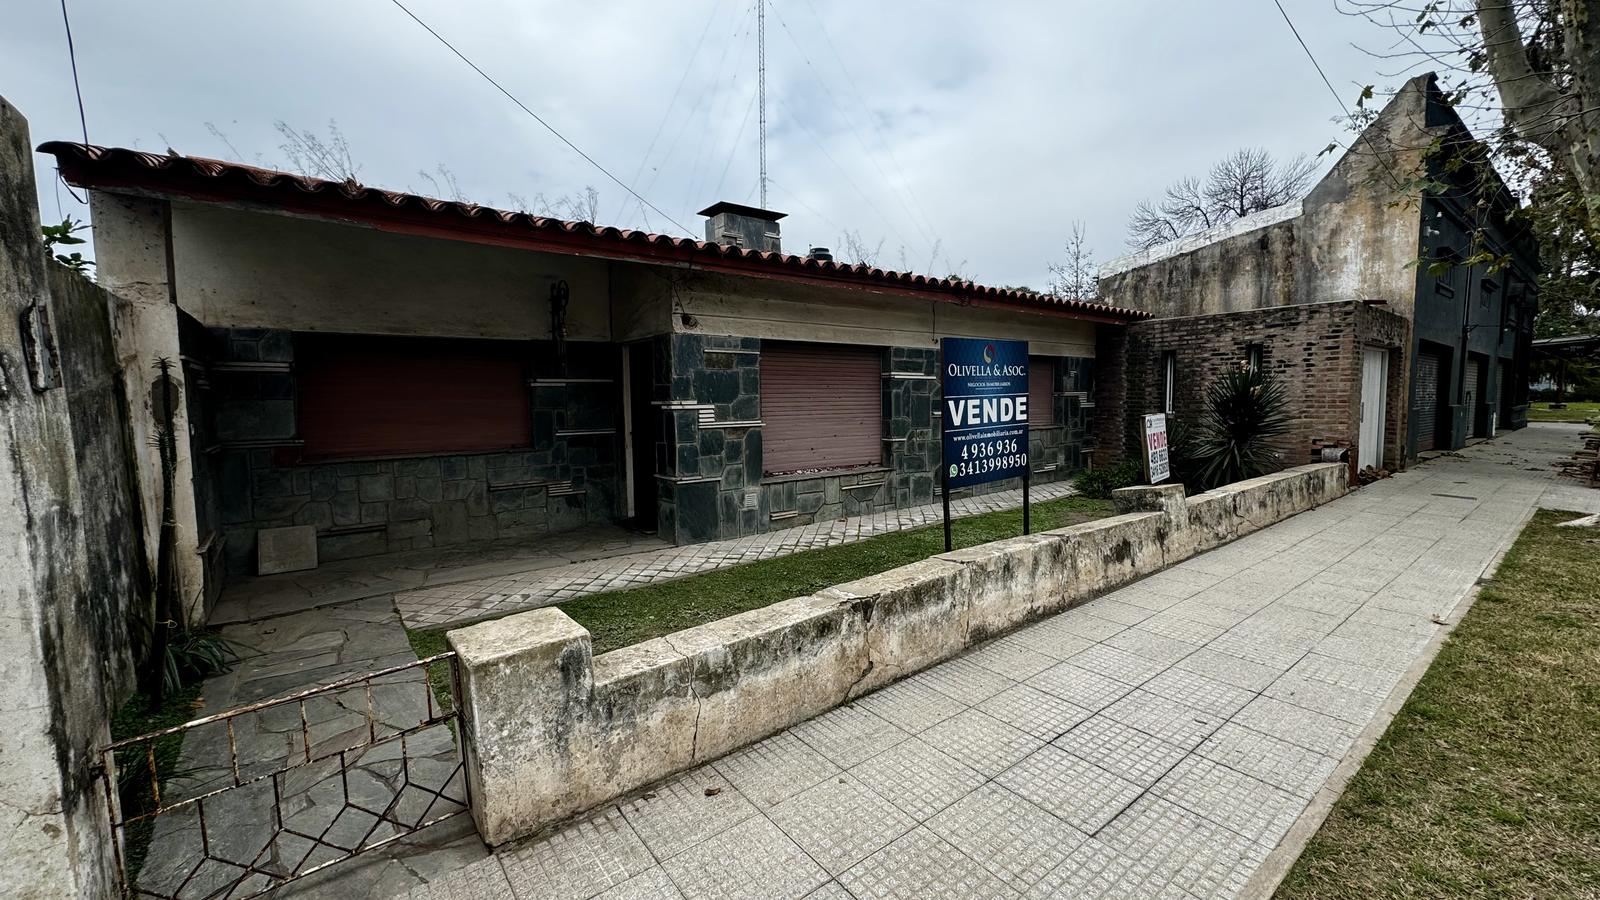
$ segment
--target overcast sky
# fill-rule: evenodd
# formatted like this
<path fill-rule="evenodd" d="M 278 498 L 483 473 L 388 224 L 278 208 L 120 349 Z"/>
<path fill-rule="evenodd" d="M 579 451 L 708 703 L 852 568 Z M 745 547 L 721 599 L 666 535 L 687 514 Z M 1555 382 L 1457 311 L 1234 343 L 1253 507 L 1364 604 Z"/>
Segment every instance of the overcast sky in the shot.
<path fill-rule="evenodd" d="M 946 274 L 954 267 L 983 283 L 1044 286 L 1073 219 L 1084 220 L 1098 261 L 1126 253 L 1125 224 L 1134 204 L 1240 146 L 1261 146 L 1278 155 L 1315 154 L 1341 133 L 1338 106 L 1269 0 L 1083 3 L 849 2 L 842 0 L 771 0 L 767 17 L 769 206 L 782 211 L 785 250 L 840 246 L 846 228 L 883 247 L 878 264 L 924 271 Z M 453 174 L 464 197 L 490 206 L 598 189 L 601 223 L 683 233 L 642 206 L 484 81 L 388 0 L 285 0 L 264 4 L 69 0 L 90 139 L 97 143 L 285 166 L 276 120 L 324 134 L 331 119 L 344 132 L 364 183 L 433 195 L 440 165 Z M 719 199 L 757 204 L 755 17 L 752 0 L 574 2 L 406 0 L 408 6 L 578 146 L 699 238 L 704 230 L 696 211 Z M 30 120 L 33 142 L 80 137 L 59 6 L 36 0 L 10 4 L 0 39 L 0 92 Z M 1347 102 L 1365 83 L 1387 83 L 1353 43 L 1373 47 L 1385 38 L 1373 25 L 1338 14 L 1330 0 L 1283 0 L 1315 54 Z M 39 155 L 41 216 L 87 213 L 48 177 L 50 158 Z"/>

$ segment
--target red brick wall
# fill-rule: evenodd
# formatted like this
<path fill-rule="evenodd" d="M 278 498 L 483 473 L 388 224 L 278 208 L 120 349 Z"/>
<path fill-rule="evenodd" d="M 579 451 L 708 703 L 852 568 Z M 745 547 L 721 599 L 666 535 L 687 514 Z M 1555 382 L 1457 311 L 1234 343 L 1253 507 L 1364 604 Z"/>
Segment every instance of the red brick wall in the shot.
<path fill-rule="evenodd" d="M 1129 326 L 1121 353 L 1103 346 L 1096 351 L 1104 362 L 1096 427 L 1102 449 L 1096 462 L 1110 461 L 1136 449 L 1138 416 L 1162 410 L 1164 385 L 1162 359 L 1169 351 L 1176 355 L 1175 420 L 1189 426 L 1198 420 L 1207 386 L 1229 368 L 1244 364 L 1249 345 L 1260 345 L 1263 368 L 1283 385 L 1290 400 L 1292 422 L 1289 433 L 1276 442 L 1285 467 L 1314 461 L 1324 446 L 1357 447 L 1360 416 L 1361 347 L 1371 345 L 1391 348 L 1386 451 L 1398 463 L 1399 435 L 1404 435 L 1406 350 L 1409 345 L 1409 325 L 1403 318 L 1355 301 L 1279 307 L 1214 315 L 1150 320 Z M 1120 370 L 1121 377 L 1115 384 L 1108 369 Z M 1120 367 L 1110 362 L 1118 354 Z"/>

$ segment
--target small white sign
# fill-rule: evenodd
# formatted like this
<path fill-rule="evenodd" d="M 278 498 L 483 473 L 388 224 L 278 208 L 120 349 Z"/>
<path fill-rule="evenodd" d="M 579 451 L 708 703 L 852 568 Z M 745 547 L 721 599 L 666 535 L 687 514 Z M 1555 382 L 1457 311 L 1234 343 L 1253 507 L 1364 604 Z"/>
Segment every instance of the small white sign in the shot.
<path fill-rule="evenodd" d="M 1166 413 L 1144 415 L 1143 434 L 1145 465 L 1148 483 L 1155 484 L 1166 480 L 1171 476 L 1168 441 Z"/>

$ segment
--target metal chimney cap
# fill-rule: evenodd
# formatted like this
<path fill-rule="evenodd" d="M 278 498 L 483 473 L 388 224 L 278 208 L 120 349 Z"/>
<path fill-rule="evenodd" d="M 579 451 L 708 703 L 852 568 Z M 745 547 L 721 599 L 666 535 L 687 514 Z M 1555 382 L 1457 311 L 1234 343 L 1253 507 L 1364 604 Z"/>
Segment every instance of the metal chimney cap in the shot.
<path fill-rule="evenodd" d="M 699 215 L 709 217 L 726 212 L 748 217 L 773 221 L 786 217 L 787 213 L 778 212 L 726 201 L 720 201 L 697 213 Z"/>

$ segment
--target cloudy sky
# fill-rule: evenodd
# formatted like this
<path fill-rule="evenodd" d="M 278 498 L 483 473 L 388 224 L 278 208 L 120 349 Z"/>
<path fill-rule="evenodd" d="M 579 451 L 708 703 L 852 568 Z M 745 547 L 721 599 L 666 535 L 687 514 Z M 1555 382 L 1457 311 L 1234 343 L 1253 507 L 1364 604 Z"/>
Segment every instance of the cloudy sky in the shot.
<path fill-rule="evenodd" d="M 785 250 L 841 246 L 847 229 L 879 250 L 877 264 L 945 274 L 955 269 L 986 283 L 1044 286 L 1073 220 L 1083 220 L 1099 261 L 1124 253 L 1126 219 L 1136 203 L 1240 146 L 1261 146 L 1278 155 L 1314 154 L 1341 134 L 1338 106 L 1269 0 L 988 3 L 770 0 L 767 13 L 769 206 L 784 211 Z M 288 163 L 275 122 L 326 136 L 330 121 L 344 134 L 365 184 L 448 195 L 440 166 L 469 200 L 502 207 L 597 189 L 601 223 L 682 233 L 672 220 L 701 235 L 700 209 L 718 199 L 758 203 L 755 6 L 752 0 L 573 2 L 404 0 L 408 6 L 564 135 L 665 214 L 650 212 L 483 80 L 388 0 L 281 0 L 266 4 L 69 0 L 91 142 L 281 166 Z M 12 3 L 0 41 L 0 92 L 30 120 L 33 140 L 78 139 L 80 133 L 59 7 L 53 2 Z M 1378 47 L 1387 36 L 1368 23 L 1341 15 L 1330 0 L 1283 0 L 1307 41 L 1347 101 L 1366 83 L 1390 83 L 1355 45 Z M 87 215 L 49 176 L 50 157 L 39 156 L 41 216 Z"/>

